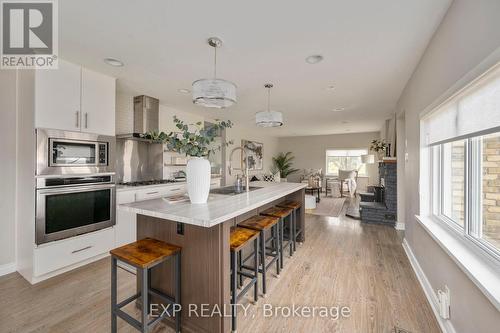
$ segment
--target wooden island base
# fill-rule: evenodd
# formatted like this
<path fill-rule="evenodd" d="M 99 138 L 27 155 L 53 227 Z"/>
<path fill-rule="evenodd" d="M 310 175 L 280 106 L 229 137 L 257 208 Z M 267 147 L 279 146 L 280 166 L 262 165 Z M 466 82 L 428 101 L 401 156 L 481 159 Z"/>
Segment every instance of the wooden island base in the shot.
<path fill-rule="evenodd" d="M 230 301 L 230 260 L 229 241 L 230 227 L 252 216 L 257 215 L 264 210 L 286 200 L 294 200 L 300 202 L 304 208 L 304 188 L 274 201 L 263 205 L 246 213 L 209 228 L 137 214 L 137 239 L 149 237 L 164 241 L 182 247 L 181 262 L 181 288 L 182 322 L 183 331 L 196 333 L 203 332 L 217 333 L 231 331 L 230 316 L 231 312 Z M 169 295 L 173 294 L 172 286 L 173 278 L 173 262 L 168 262 L 154 267 L 151 276 L 151 286 Z M 297 241 L 305 241 L 305 216 L 304 209 L 300 209 L 297 219 L 297 226 L 303 230 Z M 153 296 L 152 300 L 153 304 L 160 303 L 158 299 Z M 159 305 L 158 310 L 160 315 L 163 308 Z M 227 316 L 218 316 L 219 311 Z M 173 328 L 173 320 L 169 323 Z M 211 315 L 213 311 L 216 315 Z"/>

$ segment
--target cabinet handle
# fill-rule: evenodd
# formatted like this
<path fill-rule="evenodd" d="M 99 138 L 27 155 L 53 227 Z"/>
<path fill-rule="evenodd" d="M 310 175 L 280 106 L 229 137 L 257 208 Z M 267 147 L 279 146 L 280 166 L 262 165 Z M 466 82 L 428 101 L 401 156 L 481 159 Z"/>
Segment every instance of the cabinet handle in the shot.
<path fill-rule="evenodd" d="M 159 193 L 157 190 L 156 192 L 151 192 L 145 194 L 149 195 L 158 194 Z"/>
<path fill-rule="evenodd" d="M 85 128 L 88 128 L 88 113 L 85 113 Z"/>
<path fill-rule="evenodd" d="M 75 250 L 70 253 L 74 254 L 82 251 L 87 250 L 93 247 L 94 246 L 86 246 L 86 247 L 76 250 Z"/>
<path fill-rule="evenodd" d="M 181 188 L 176 188 L 174 189 L 170 189 L 170 191 L 179 191 L 180 189 Z"/>
<path fill-rule="evenodd" d="M 79 128 L 79 111 L 76 111 L 76 127 Z"/>

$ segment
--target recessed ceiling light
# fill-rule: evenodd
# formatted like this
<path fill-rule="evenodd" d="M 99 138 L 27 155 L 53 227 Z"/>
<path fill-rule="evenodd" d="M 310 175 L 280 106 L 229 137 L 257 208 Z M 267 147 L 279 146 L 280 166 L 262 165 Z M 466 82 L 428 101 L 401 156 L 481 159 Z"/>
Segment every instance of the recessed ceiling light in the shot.
<path fill-rule="evenodd" d="M 185 94 L 191 93 L 190 92 L 190 90 L 188 89 L 178 89 L 178 92 Z"/>
<path fill-rule="evenodd" d="M 121 61 L 117 59 L 113 58 L 105 58 L 104 61 L 107 64 L 111 66 L 117 67 L 121 67 L 124 66 L 124 63 Z"/>
<path fill-rule="evenodd" d="M 340 123 L 345 124 L 349 123 L 347 122 L 349 121 L 343 121 Z"/>
<path fill-rule="evenodd" d="M 319 55 L 311 55 L 306 58 L 305 61 L 310 64 L 316 64 L 322 61 L 323 60 L 323 56 Z"/>
<path fill-rule="evenodd" d="M 325 88 L 327 91 L 331 91 L 335 90 L 335 86 L 334 85 L 330 85 Z"/>
<path fill-rule="evenodd" d="M 331 110 L 334 112 L 340 112 L 345 111 L 345 108 L 343 107 L 338 107 Z"/>

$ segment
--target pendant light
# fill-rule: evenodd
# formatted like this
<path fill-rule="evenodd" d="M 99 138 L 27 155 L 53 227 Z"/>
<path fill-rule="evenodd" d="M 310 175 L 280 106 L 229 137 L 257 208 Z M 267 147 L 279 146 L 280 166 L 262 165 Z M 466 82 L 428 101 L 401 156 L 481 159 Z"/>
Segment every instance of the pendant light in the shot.
<path fill-rule="evenodd" d="M 212 108 L 218 108 L 220 109 L 229 107 L 236 103 L 236 86 L 234 83 L 221 79 L 216 79 L 217 71 L 217 48 L 221 47 L 222 41 L 216 37 L 210 37 L 207 42 L 210 46 L 214 48 L 214 76 L 210 79 L 201 79 L 193 82 L 192 87 L 193 103 L 202 106 Z"/>
<path fill-rule="evenodd" d="M 270 110 L 270 98 L 271 88 L 273 88 L 273 84 L 268 83 L 263 86 L 268 90 L 268 96 L 267 111 L 261 111 L 256 114 L 256 125 L 262 127 L 279 127 L 283 125 L 283 117 L 281 112 L 275 111 Z"/>

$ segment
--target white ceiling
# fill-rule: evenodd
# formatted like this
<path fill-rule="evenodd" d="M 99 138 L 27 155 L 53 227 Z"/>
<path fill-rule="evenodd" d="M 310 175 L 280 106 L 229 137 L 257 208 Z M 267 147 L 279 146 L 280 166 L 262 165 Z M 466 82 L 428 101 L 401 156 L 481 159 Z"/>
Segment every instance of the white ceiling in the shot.
<path fill-rule="evenodd" d="M 158 97 L 162 103 L 186 111 L 217 118 L 230 119 L 243 126 L 254 126 L 254 113 L 265 108 L 267 98 L 263 83 L 272 82 L 275 86 L 272 92 L 272 108 L 284 112 L 285 127 L 267 130 L 277 136 L 328 134 L 379 130 L 384 120 L 390 116 L 403 89 L 452 0 L 355 0 L 310 0 L 306 1 L 274 0 L 237 1 L 233 0 L 202 1 L 130 0 L 59 0 L 59 17 L 60 53 L 62 57 L 117 77 L 119 90 Z M 213 49 L 206 44 L 206 38 L 218 35 L 225 43 L 218 53 L 218 76 L 237 83 L 238 104 L 226 110 L 212 110 L 193 105 L 190 94 L 180 94 L 177 89 L 189 88 L 194 80 L 211 76 L 213 69 Z M 105 65 L 102 60 L 107 57 L 118 58 L 126 64 L 123 68 L 115 68 Z M 321 54 L 325 58 L 320 64 L 308 65 L 304 59 L 311 54 Z M 345 112 L 335 112 L 330 110 L 344 106 Z M 336 86 L 332 92 L 325 89 L 331 85 Z"/>

